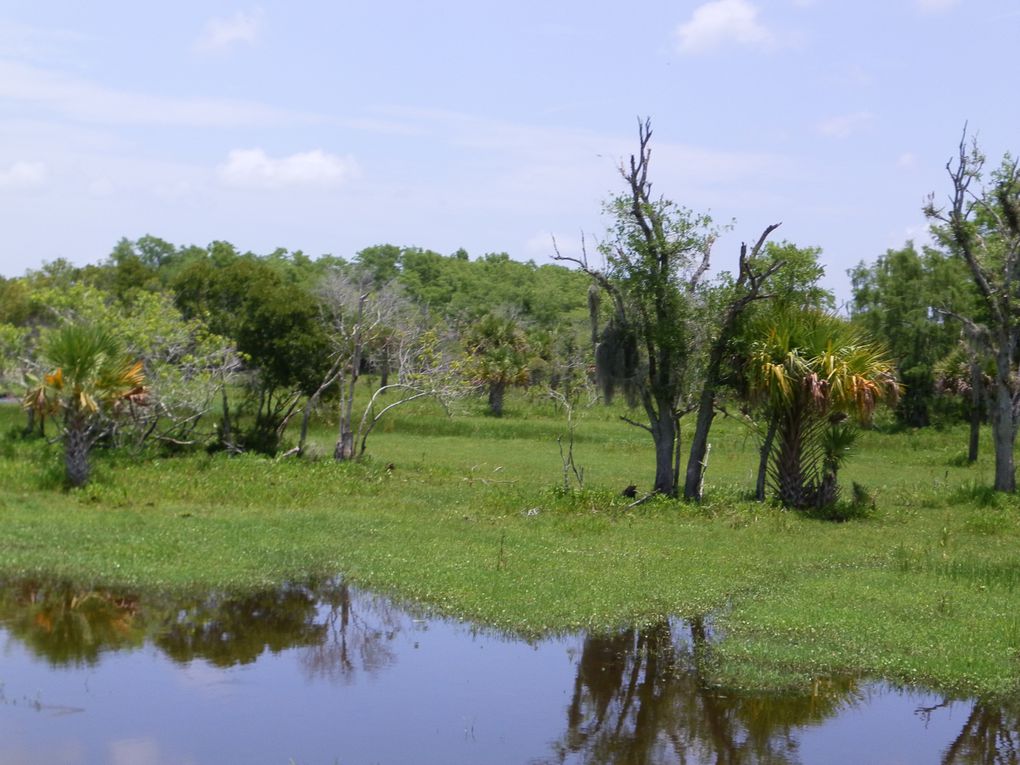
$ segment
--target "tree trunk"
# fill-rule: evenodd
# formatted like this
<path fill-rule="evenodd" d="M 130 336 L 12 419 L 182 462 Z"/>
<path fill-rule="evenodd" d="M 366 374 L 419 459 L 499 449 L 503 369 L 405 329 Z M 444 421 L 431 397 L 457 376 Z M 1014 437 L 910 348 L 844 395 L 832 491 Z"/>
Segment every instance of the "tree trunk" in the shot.
<path fill-rule="evenodd" d="M 740 253 L 740 272 L 736 286 L 739 297 L 735 297 L 729 305 L 720 324 L 718 333 L 711 347 L 703 385 L 699 401 L 697 420 L 686 471 L 684 499 L 701 501 L 703 481 L 707 457 L 709 431 L 714 418 L 715 394 L 720 382 L 722 364 L 738 319 L 749 303 L 757 299 L 763 280 L 778 268 L 778 264 L 757 274 L 748 263 L 747 245 L 743 244 Z M 752 251 L 751 259 L 755 259 L 768 236 L 780 224 L 774 224 L 765 229 Z"/>
<path fill-rule="evenodd" d="M 700 398 L 696 424 L 686 470 L 684 493 L 684 499 L 701 502 L 703 479 L 710 427 L 714 418 L 715 382 L 709 378 L 705 384 Z"/>
<path fill-rule="evenodd" d="M 300 456 L 304 454 L 309 426 L 310 417 L 313 410 L 317 404 L 322 393 L 331 385 L 336 381 L 341 369 L 341 362 L 337 361 L 329 371 L 321 385 L 317 389 L 308 399 L 303 413 L 299 441 L 297 448 L 297 454 Z"/>
<path fill-rule="evenodd" d="M 505 381 L 496 381 L 489 384 L 488 401 L 491 414 L 497 417 L 501 417 L 503 413 L 503 407 L 506 385 Z"/>
<path fill-rule="evenodd" d="M 764 439 L 760 448 L 755 494 L 755 500 L 761 502 L 765 502 L 766 479 L 769 459 L 777 430 L 779 421 L 778 415 L 771 414 L 766 434 Z"/>
<path fill-rule="evenodd" d="M 388 348 L 384 347 L 381 358 L 380 369 L 380 379 L 379 388 L 386 389 L 388 384 L 390 369 L 390 361 Z"/>
<path fill-rule="evenodd" d="M 352 427 L 352 421 L 354 397 L 354 390 L 357 378 L 356 368 L 352 364 L 351 373 L 351 378 L 341 377 L 340 385 L 341 395 L 341 407 L 338 430 L 338 436 L 334 450 L 334 459 L 338 461 L 346 461 L 354 458 L 354 431 Z"/>
<path fill-rule="evenodd" d="M 676 440 L 676 423 L 672 413 L 667 409 L 660 409 L 658 417 L 651 428 L 656 454 L 656 472 L 653 492 L 675 497 L 677 492 L 676 474 L 673 460 Z"/>
<path fill-rule="evenodd" d="M 1008 344 L 1001 343 L 997 356 L 997 368 L 995 392 L 995 398 L 992 411 L 992 422 L 995 456 L 995 480 L 994 487 L 996 491 L 1012 493 L 1016 490 L 1014 456 L 1013 452 L 1016 432 L 1016 426 L 1013 414 L 1013 400 L 1010 388 L 1011 366 L 1011 349 Z"/>
<path fill-rule="evenodd" d="M 364 313 L 364 306 L 368 296 L 364 294 L 359 299 L 356 323 L 352 338 L 353 342 L 353 350 L 350 368 L 350 375 L 349 386 L 345 392 L 343 378 L 340 385 L 341 391 L 341 408 L 339 428 L 339 436 L 334 449 L 334 458 L 339 461 L 351 460 L 354 455 L 354 433 L 351 426 L 354 404 L 356 384 L 359 376 L 363 351 L 362 326 L 362 321 Z"/>
<path fill-rule="evenodd" d="M 777 432 L 779 439 L 778 451 L 775 460 L 775 476 L 777 497 L 783 505 L 796 508 L 803 508 L 811 503 L 802 464 L 803 450 L 807 427 L 803 413 L 795 407 L 782 416 Z"/>
<path fill-rule="evenodd" d="M 351 460 L 354 455 L 354 434 L 349 427 L 342 426 L 338 440 L 335 446 L 334 455 L 334 459 L 338 461 L 344 461 Z"/>
<path fill-rule="evenodd" d="M 25 429 L 23 431 L 26 436 L 30 436 L 34 433 L 37 414 L 36 408 L 32 407 L 26 408 L 27 417 Z"/>
<path fill-rule="evenodd" d="M 82 487 L 88 482 L 90 474 L 89 455 L 90 442 L 87 424 L 82 417 L 75 415 L 69 417 L 64 433 L 66 480 L 71 487 Z"/>

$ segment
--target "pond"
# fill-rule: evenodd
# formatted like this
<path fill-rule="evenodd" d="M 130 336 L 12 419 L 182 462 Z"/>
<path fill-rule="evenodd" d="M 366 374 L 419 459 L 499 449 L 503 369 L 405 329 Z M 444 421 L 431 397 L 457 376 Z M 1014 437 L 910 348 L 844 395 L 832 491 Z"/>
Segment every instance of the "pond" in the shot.
<path fill-rule="evenodd" d="M 153 765 L 169 763 L 272 763 L 287 764 L 486 763 L 1016 763 L 1020 752 L 1017 710 L 845 679 L 819 679 L 808 694 L 778 697 L 720 694 L 702 683 L 696 670 L 706 645 L 704 623 L 665 622 L 648 629 L 553 638 L 530 643 L 405 609 L 339 582 L 303 584 L 246 594 L 214 593 L 186 598 L 152 597 L 24 580 L 0 586 L 0 763 Z"/>

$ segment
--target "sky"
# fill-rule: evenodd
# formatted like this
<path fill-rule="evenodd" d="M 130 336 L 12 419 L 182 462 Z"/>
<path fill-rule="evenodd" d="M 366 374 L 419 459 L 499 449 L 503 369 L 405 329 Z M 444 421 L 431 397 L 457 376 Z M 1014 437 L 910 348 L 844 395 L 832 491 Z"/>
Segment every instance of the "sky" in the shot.
<path fill-rule="evenodd" d="M 957 149 L 965 123 L 993 162 L 1007 151 L 1020 152 L 1020 107 L 1015 81 L 1020 5 L 1016 0 L 646 0 L 640 4 L 586 0 L 315 2 L 82 2 L 0 0 L 0 275 L 15 276 L 60 257 L 80 265 L 107 257 L 118 239 L 155 235 L 180 246 L 224 240 L 259 254 L 282 248 L 349 258 L 364 247 L 384 243 L 470 253 L 507 252 L 515 259 L 549 262 L 554 236 L 563 254 L 578 255 L 583 237 L 591 250 L 608 227 L 601 205 L 624 188 L 618 167 L 637 147 L 638 119 L 652 120 L 652 191 L 729 226 L 712 252 L 715 269 L 733 268 L 741 241 L 755 241 L 766 224 L 783 222 L 774 238 L 821 248 L 827 285 L 848 298 L 847 268 L 927 235 L 922 207 L 929 192 L 944 200 L 950 189 L 944 165 Z"/>

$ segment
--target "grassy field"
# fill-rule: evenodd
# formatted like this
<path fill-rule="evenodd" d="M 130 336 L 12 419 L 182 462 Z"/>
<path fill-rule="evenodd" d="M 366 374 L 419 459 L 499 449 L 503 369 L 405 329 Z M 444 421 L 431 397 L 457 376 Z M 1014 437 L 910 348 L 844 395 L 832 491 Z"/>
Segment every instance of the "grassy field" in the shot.
<path fill-rule="evenodd" d="M 993 475 L 988 452 L 975 467 L 964 464 L 964 429 L 864 433 L 844 474 L 868 487 L 876 503 L 868 517 L 844 523 L 824 522 L 747 500 L 756 461 L 756 441 L 740 423 L 721 420 L 714 429 L 705 501 L 700 507 L 657 499 L 632 509 L 618 492 L 630 482 L 645 490 L 652 480 L 653 455 L 648 434 L 619 422 L 616 412 L 599 408 L 585 414 L 578 427 L 575 454 L 587 477 L 585 491 L 565 493 L 557 437 L 565 432 L 565 419 L 550 403 L 510 399 L 506 418 L 495 420 L 477 410 L 449 419 L 427 404 L 398 413 L 373 435 L 364 464 L 337 464 L 326 458 L 301 461 L 200 454 L 166 459 L 99 453 L 94 483 L 73 493 L 62 489 L 59 448 L 38 440 L 0 439 L 0 577 L 47 575 L 96 584 L 179 590 L 201 587 L 251 587 L 337 572 L 366 587 L 522 635 L 649 622 L 665 615 L 711 615 L 718 639 L 712 656 L 716 682 L 729 687 L 774 688 L 800 684 L 819 674 L 850 672 L 936 688 L 950 694 L 1007 695 L 1020 689 L 1020 502 L 986 491 Z M 22 416 L 13 405 L 0 406 L 0 432 L 14 431 Z M 332 431 L 324 427 L 314 433 L 319 454 L 331 453 Z"/>

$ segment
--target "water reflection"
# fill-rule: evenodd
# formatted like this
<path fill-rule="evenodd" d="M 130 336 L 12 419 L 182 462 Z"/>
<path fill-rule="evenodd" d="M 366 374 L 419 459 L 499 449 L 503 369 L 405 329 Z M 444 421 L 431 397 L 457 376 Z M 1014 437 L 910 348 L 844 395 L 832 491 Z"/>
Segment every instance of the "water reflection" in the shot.
<path fill-rule="evenodd" d="M 92 665 L 97 662 L 102 651 L 140 646 L 144 641 L 145 633 L 138 618 L 138 597 L 123 593 L 118 594 L 107 590 L 82 588 L 66 583 L 44 583 L 33 579 L 14 583 L 0 584 L 0 620 L 11 634 L 23 642 L 36 655 L 56 665 Z"/>
<path fill-rule="evenodd" d="M 141 647 L 147 640 L 175 662 L 185 665 L 199 658 L 218 668 L 252 663 L 267 652 L 278 653 L 287 649 L 303 648 L 302 663 L 308 675 L 349 681 L 357 669 L 372 673 L 394 662 L 395 654 L 387 645 L 407 625 L 408 615 L 385 600 L 362 595 L 355 599 L 348 584 L 332 580 L 242 593 L 218 592 L 171 598 L 152 595 L 142 600 L 137 594 L 94 588 L 81 588 L 66 582 L 26 581 L 0 584 L 0 623 L 14 637 L 53 665 L 95 665 L 104 651 Z"/>
<path fill-rule="evenodd" d="M 337 682 L 349 683 L 354 681 L 358 667 L 370 674 L 396 662 L 396 653 L 390 644 L 405 626 L 406 615 L 384 599 L 363 596 L 358 599 L 358 608 L 355 608 L 350 587 L 342 583 L 324 595 L 322 603 L 325 607 L 322 638 L 301 656 L 301 662 L 308 675 L 322 677 Z"/>
<path fill-rule="evenodd" d="M 400 735 L 380 741 L 378 730 L 409 732 L 416 717 L 430 716 L 419 733 L 430 736 L 451 718 L 454 726 L 439 762 L 626 763 L 784 764 L 819 760 L 814 732 L 851 728 L 886 703 L 892 703 L 921 740 L 939 742 L 919 761 L 1020 765 L 1020 702 L 1002 704 L 891 694 L 849 678 L 818 680 L 807 693 L 777 697 L 720 693 L 703 680 L 711 655 L 711 639 L 703 621 L 673 622 L 528 646 L 451 623 L 425 618 L 331 579 L 245 593 L 216 592 L 181 597 L 157 596 L 36 580 L 0 583 L 0 633 L 23 645 L 38 663 L 67 672 L 86 667 L 90 674 L 86 685 L 56 685 L 38 702 L 35 669 L 5 660 L 0 677 L 0 701 L 26 708 L 55 708 L 54 703 L 92 710 L 102 702 L 88 688 L 104 677 L 103 655 L 123 657 L 146 645 L 191 679 L 229 676 L 232 670 L 246 669 L 246 683 L 223 693 L 180 698 L 177 708 L 207 703 L 206 715 L 219 714 L 217 703 L 236 705 L 224 713 L 242 720 L 278 700 L 294 710 L 292 719 L 309 721 L 294 739 L 309 747 L 309 759 L 391 762 L 427 760 L 413 741 L 387 759 L 379 747 L 398 745 Z M 328 736 L 333 722 L 315 717 L 341 706 L 367 730 L 377 727 L 360 750 L 342 749 Z M 874 737 L 869 730 L 850 734 L 851 748 L 868 736 L 881 740 L 866 756 L 852 757 L 831 742 L 820 744 L 825 761 L 905 761 L 882 750 L 881 737 L 901 737 L 902 724 Z M 177 746 L 182 734 L 171 729 L 160 735 L 145 728 L 152 716 L 139 711 L 146 723 L 109 730 L 103 746 L 146 733 L 163 748 Z M 114 700 L 131 692 L 133 682 L 156 698 L 184 690 L 167 686 L 161 674 L 135 675 L 120 690 L 102 696 Z M 12 742 L 30 747 L 52 738 L 51 720 Z M 222 756 L 183 751 L 160 761 L 221 762 Z M 511 738 L 531 742 L 503 758 L 493 754 Z M 237 730 L 224 726 L 223 747 L 237 746 Z M 483 729 L 503 725 L 482 748 Z M 285 748 L 278 761 L 287 761 L 295 752 Z M 5 701 L 4 680 L 22 682 L 9 687 Z"/>
<path fill-rule="evenodd" d="M 567 713 L 567 731 L 555 748 L 555 754 L 544 762 L 626 763 L 630 764 L 707 762 L 720 763 L 795 763 L 798 745 L 794 733 L 797 728 L 824 720 L 857 703 L 862 697 L 855 681 L 846 679 L 817 682 L 811 694 L 777 697 L 722 695 L 704 682 L 701 669 L 710 649 L 703 620 L 695 619 L 686 632 L 664 621 L 641 631 L 630 629 L 606 636 L 590 636 L 584 639 L 571 701 Z"/>
<path fill-rule="evenodd" d="M 1002 705 L 992 705 L 978 701 L 974 705 L 961 731 L 946 751 L 942 761 L 943 765 L 979 764 L 984 765 L 1018 765 L 1020 761 L 1020 700 Z"/>
<path fill-rule="evenodd" d="M 267 650 L 274 653 L 293 647 L 318 645 L 322 640 L 326 627 L 318 619 L 318 588 L 306 586 L 289 586 L 276 590 L 266 590 L 241 595 L 217 594 L 168 604 L 152 615 L 155 628 L 154 643 L 176 662 L 186 663 L 200 657 L 218 668 L 253 662 Z"/>

